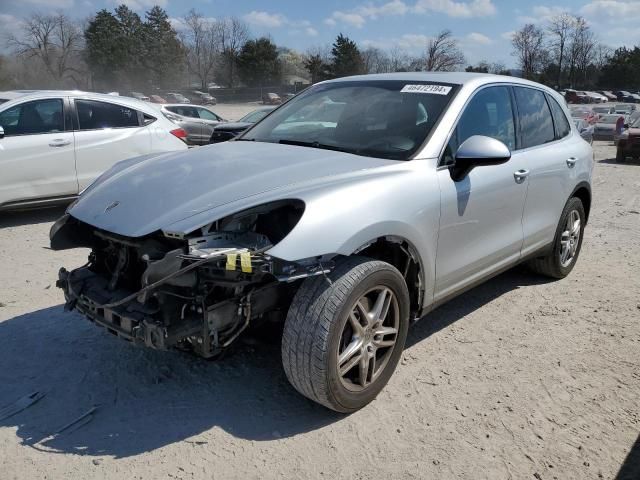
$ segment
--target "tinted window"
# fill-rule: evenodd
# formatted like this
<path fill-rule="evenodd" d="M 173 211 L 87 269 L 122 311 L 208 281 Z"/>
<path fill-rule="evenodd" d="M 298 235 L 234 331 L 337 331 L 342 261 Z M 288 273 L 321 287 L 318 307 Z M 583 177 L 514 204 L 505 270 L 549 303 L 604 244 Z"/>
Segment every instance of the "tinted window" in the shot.
<path fill-rule="evenodd" d="M 63 104 L 61 99 L 47 99 L 24 103 L 10 108 L 0 113 L 0 126 L 2 126 L 7 136 L 16 135 L 51 133 L 64 131 Z"/>
<path fill-rule="evenodd" d="M 458 147 L 468 138 L 475 135 L 481 135 L 490 137 L 500 140 L 511 150 L 515 149 L 515 127 L 513 110 L 510 93 L 508 87 L 489 87 L 482 90 L 475 95 L 466 107 L 462 115 L 445 151 L 444 160 L 445 165 L 452 163 Z"/>
<path fill-rule="evenodd" d="M 515 87 L 515 93 L 518 106 L 518 113 L 520 124 L 520 131 L 522 144 L 521 147 L 526 148 L 532 147 L 550 142 L 555 139 L 554 127 L 551 113 L 543 92 L 534 89 L 519 87 Z"/>
<path fill-rule="evenodd" d="M 125 106 L 104 102 L 89 100 L 75 100 L 78 117 L 80 130 L 86 130 L 110 128 L 135 127 L 139 126 L 138 111 Z"/>
<path fill-rule="evenodd" d="M 560 139 L 565 137 L 570 134 L 571 129 L 570 125 L 568 121 L 564 112 L 558 103 L 552 98 L 548 95 L 547 99 L 551 108 L 552 113 L 555 126 L 555 130 L 556 138 Z"/>
<path fill-rule="evenodd" d="M 182 116 L 186 117 L 195 118 L 199 118 L 198 112 L 196 108 L 188 106 L 173 106 L 171 107 L 167 107 L 167 110 Z"/>
<path fill-rule="evenodd" d="M 197 108 L 197 112 L 199 113 L 199 117 L 203 119 L 214 121 L 220 120 L 219 119 L 219 117 L 218 117 L 212 112 L 204 108 Z"/>

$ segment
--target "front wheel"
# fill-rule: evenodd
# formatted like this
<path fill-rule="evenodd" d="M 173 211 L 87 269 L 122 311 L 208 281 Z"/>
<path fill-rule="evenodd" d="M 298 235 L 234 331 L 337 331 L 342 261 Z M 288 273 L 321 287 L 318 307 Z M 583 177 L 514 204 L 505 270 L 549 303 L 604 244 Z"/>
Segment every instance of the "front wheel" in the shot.
<path fill-rule="evenodd" d="M 625 161 L 625 157 L 624 150 L 620 147 L 618 147 L 616 151 L 616 162 L 620 163 Z"/>
<path fill-rule="evenodd" d="M 572 197 L 567 203 L 563 211 L 557 228 L 553 246 L 551 252 L 546 256 L 534 259 L 529 262 L 530 268 L 536 272 L 550 277 L 560 279 L 565 277 L 571 272 L 577 261 L 581 248 L 586 218 L 584 207 L 581 200 L 576 197 Z"/>
<path fill-rule="evenodd" d="M 335 411 L 346 413 L 355 411 L 371 402 L 386 384 L 394 371 L 404 348 L 409 322 L 409 295 L 405 280 L 396 268 L 387 263 L 362 257 L 350 257 L 339 263 L 334 271 L 327 275 L 306 279 L 296 293 L 285 322 L 282 345 L 282 358 L 284 370 L 289 381 L 301 394 Z"/>

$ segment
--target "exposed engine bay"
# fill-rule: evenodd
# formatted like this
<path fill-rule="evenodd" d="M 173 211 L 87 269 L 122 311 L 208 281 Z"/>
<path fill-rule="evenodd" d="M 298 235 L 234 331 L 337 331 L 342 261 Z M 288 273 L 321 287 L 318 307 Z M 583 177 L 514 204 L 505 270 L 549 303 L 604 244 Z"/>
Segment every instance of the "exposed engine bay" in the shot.
<path fill-rule="evenodd" d="M 157 349 L 183 348 L 207 358 L 215 356 L 231 345 L 251 323 L 285 314 L 299 280 L 310 276 L 328 273 L 334 267 L 331 258 L 316 257 L 295 262 L 286 262 L 265 253 L 293 229 L 305 210 L 302 201 L 284 200 L 244 211 L 214 222 L 188 235 L 170 232 L 159 232 L 140 238 L 129 238 L 98 229 L 67 214 L 55 223 L 51 231 L 51 247 L 55 250 L 80 247 L 92 248 L 87 265 L 71 271 L 60 269 L 57 285 L 65 291 L 66 309 L 74 309 L 119 337 Z"/>

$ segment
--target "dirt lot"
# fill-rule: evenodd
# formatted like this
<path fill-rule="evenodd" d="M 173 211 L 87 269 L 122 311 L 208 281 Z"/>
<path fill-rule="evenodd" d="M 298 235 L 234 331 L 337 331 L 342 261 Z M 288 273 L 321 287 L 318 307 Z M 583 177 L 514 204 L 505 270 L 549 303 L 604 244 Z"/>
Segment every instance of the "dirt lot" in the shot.
<path fill-rule="evenodd" d="M 347 417 L 332 413 L 300 397 L 287 382 L 280 365 L 278 340 L 250 338 L 236 353 L 220 363 L 203 361 L 181 353 L 148 351 L 128 345 L 76 315 L 62 312 L 61 294 L 54 284 L 59 266 L 75 267 L 86 261 L 86 251 L 53 252 L 46 250 L 48 228 L 62 210 L 0 215 L 0 409 L 36 391 L 44 395 L 37 403 L 0 422 L 0 479 L 118 478 L 139 479 L 313 478 L 584 479 L 640 478 L 640 442 L 635 443 L 634 455 L 627 458 L 640 433 L 640 162 L 614 163 L 614 148 L 603 143 L 596 146 L 595 198 L 581 256 L 573 273 L 566 280 L 550 282 L 518 269 L 505 273 L 432 313 L 412 329 L 403 359 L 389 385 L 369 407 Z M 64 429 L 88 411 L 92 413 Z"/>

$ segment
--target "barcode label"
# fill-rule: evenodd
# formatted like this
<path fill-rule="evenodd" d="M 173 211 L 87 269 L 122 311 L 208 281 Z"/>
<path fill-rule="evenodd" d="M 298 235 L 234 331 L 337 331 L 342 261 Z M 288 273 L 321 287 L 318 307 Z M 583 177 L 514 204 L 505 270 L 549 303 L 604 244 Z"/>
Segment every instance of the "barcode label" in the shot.
<path fill-rule="evenodd" d="M 431 84 L 408 84 L 403 87 L 400 92 L 403 93 L 425 93 L 441 95 L 448 95 L 452 88 L 453 87 Z"/>

